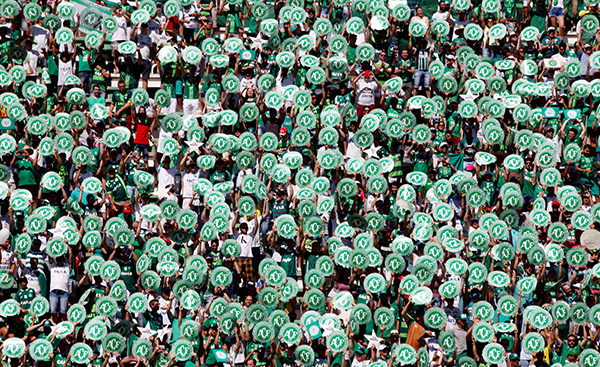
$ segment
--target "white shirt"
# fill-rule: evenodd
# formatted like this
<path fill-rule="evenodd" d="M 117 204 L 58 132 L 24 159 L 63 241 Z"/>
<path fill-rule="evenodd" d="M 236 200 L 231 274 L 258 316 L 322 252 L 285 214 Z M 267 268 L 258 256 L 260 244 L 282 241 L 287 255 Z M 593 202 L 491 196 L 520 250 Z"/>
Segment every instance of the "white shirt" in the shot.
<path fill-rule="evenodd" d="M 354 143 L 353 138 L 355 134 L 355 133 L 350 131 L 349 130 L 347 139 L 348 143 L 346 154 L 346 157 L 349 158 L 358 157 L 362 156 L 362 150 Z"/>
<path fill-rule="evenodd" d="M 375 104 L 375 96 L 374 92 L 377 87 L 377 83 L 372 79 L 368 82 L 361 78 L 357 83 L 357 101 L 359 105 L 367 106 L 371 106 Z"/>
<path fill-rule="evenodd" d="M 66 63 L 59 59 L 58 64 L 58 85 L 64 85 L 67 77 L 71 75 L 73 75 L 73 64 L 71 60 L 67 61 Z"/>
<path fill-rule="evenodd" d="M 198 179 L 198 173 L 185 173 L 182 177 L 182 197 L 185 198 L 192 198 L 194 195 L 194 188 L 193 190 L 195 180 Z"/>
<path fill-rule="evenodd" d="M 33 49 L 39 51 L 43 48 L 47 48 L 50 36 L 50 32 L 46 29 L 36 24 L 31 27 L 30 31 L 33 37 Z"/>
<path fill-rule="evenodd" d="M 1 250 L 0 269 L 2 269 L 8 271 L 12 265 L 13 264 L 15 263 L 14 255 L 12 251 L 7 251 L 3 249 Z"/>
<path fill-rule="evenodd" d="M 57 265 L 55 262 L 50 265 L 50 291 L 60 290 L 61 291 L 68 292 L 68 286 L 69 280 L 70 268 L 66 263 L 62 267 Z"/>
<path fill-rule="evenodd" d="M 166 169 L 160 165 L 158 168 L 157 166 L 158 178 L 158 186 L 159 190 L 161 189 L 165 189 L 166 187 L 170 185 L 174 185 L 175 181 L 175 175 L 177 171 L 177 167 L 173 167 L 168 169 Z"/>
<path fill-rule="evenodd" d="M 241 252 L 239 257 L 244 258 L 253 258 L 252 249 L 253 237 L 249 234 L 242 234 L 240 231 L 236 236 L 236 240 L 237 240 L 241 247 Z M 249 230 L 248 233 L 250 232 Z"/>
<path fill-rule="evenodd" d="M 179 18 L 186 21 L 190 21 L 183 24 L 183 27 L 186 28 L 190 29 L 194 29 L 198 28 L 198 20 L 196 16 L 192 16 L 191 14 L 193 14 L 197 13 L 197 8 L 193 5 L 191 5 L 188 10 L 184 7 L 182 7 L 179 14 Z"/>
<path fill-rule="evenodd" d="M 139 30 L 136 38 L 136 42 L 138 46 L 140 49 L 140 53 L 143 60 L 150 60 L 150 50 L 152 43 L 152 41 L 149 34 L 145 35 L 142 34 Z"/>
<path fill-rule="evenodd" d="M 127 29 L 127 21 L 125 17 L 123 16 L 117 17 L 119 16 L 114 16 L 114 18 L 116 22 L 118 27 L 114 34 L 112 36 L 112 41 L 128 41 L 129 39 Z"/>

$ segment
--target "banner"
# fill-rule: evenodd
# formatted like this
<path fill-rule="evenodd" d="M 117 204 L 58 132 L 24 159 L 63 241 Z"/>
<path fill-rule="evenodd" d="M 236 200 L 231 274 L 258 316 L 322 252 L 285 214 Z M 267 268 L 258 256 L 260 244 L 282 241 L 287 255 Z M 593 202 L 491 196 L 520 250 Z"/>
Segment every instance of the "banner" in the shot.
<path fill-rule="evenodd" d="M 103 6 L 89 0 L 72 0 L 71 3 L 75 6 L 77 14 L 81 16 L 85 9 L 91 8 L 96 10 L 103 16 L 112 16 L 112 8 L 118 4 L 117 2 L 105 1 L 110 6 Z M 80 22 L 79 30 L 83 33 L 88 34 L 94 31 L 102 33 L 102 21 L 98 22 L 96 27 L 89 27 L 84 21 Z M 107 33 L 105 41 L 110 42 L 112 37 L 110 33 Z"/>

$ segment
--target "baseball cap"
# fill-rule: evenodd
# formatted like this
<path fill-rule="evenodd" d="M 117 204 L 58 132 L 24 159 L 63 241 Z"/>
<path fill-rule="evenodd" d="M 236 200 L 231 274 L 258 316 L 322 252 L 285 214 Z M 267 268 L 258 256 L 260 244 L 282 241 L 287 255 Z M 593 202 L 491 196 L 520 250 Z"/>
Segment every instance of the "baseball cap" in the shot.
<path fill-rule="evenodd" d="M 549 27 L 547 30 L 547 32 L 555 31 L 557 29 L 554 27 Z"/>
<path fill-rule="evenodd" d="M 369 70 L 367 70 L 364 72 L 364 76 L 367 77 L 371 77 L 372 74 L 371 73 Z"/>
<path fill-rule="evenodd" d="M 28 281 L 26 277 L 24 276 L 23 276 L 19 278 L 18 283 L 23 283 L 23 282 L 27 283 Z"/>
<path fill-rule="evenodd" d="M 448 147 L 448 144 L 446 142 L 442 142 L 439 147 L 441 148 L 446 147 Z"/>
<path fill-rule="evenodd" d="M 509 360 L 519 360 L 519 358 L 518 354 L 514 353 L 511 353 L 509 356 Z"/>
<path fill-rule="evenodd" d="M 217 319 L 213 317 L 210 317 L 204 322 L 203 327 L 206 329 L 208 329 L 214 326 L 218 325 L 218 323 Z"/>
<path fill-rule="evenodd" d="M 123 208 L 123 212 L 126 213 L 131 213 L 131 207 L 129 206 L 124 206 Z"/>
<path fill-rule="evenodd" d="M 282 127 L 279 132 L 280 135 L 285 135 L 289 132 L 288 131 L 286 127 Z"/>
<path fill-rule="evenodd" d="M 466 169 L 468 171 L 474 170 L 475 168 L 476 167 L 472 164 L 471 164 L 467 166 Z"/>
<path fill-rule="evenodd" d="M 367 354 L 367 349 L 361 345 L 359 344 L 355 344 L 354 351 L 357 354 Z"/>

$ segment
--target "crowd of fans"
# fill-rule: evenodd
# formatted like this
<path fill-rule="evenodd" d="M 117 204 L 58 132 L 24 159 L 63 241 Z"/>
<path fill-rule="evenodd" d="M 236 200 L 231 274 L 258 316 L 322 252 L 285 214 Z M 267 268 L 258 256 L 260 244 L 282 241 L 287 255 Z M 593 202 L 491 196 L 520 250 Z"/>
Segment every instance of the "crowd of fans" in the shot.
<path fill-rule="evenodd" d="M 600 188 L 599 184 L 600 26 L 597 2 L 486 0 L 421 1 L 345 0 L 319 1 L 169 0 L 165 2 L 89 0 L 22 2 L 3 0 L 0 9 L 0 347 L 3 365 L 50 367 L 258 367 L 384 367 L 407 366 L 430 367 L 597 367 L 600 363 Z"/>

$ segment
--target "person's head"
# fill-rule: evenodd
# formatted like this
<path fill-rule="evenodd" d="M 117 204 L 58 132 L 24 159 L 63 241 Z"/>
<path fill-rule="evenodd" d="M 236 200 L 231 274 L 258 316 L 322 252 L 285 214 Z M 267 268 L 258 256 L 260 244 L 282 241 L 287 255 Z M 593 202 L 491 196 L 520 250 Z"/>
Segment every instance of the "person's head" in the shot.
<path fill-rule="evenodd" d="M 33 257 L 30 260 L 30 267 L 33 271 L 34 270 L 38 269 L 38 263 L 39 265 L 37 258 Z M 40 243 L 42 242 L 38 239 L 38 240 Z M 32 242 L 32 246 L 33 248 L 33 244 Z"/>
<path fill-rule="evenodd" d="M 566 51 L 567 46 L 565 42 L 564 41 L 560 41 L 562 42 L 559 45 L 559 53 L 562 55 L 564 55 Z"/>
<path fill-rule="evenodd" d="M 28 280 L 27 279 L 25 276 L 23 276 L 19 279 L 18 283 L 22 290 L 23 289 L 27 289 Z"/>
<path fill-rule="evenodd" d="M 240 232 L 243 234 L 247 234 L 248 230 L 248 224 L 246 223 L 241 223 L 239 226 Z"/>
<path fill-rule="evenodd" d="M 547 30 L 547 34 L 548 38 L 552 38 L 551 39 L 555 37 L 556 35 L 556 29 L 553 27 L 549 27 Z"/>
<path fill-rule="evenodd" d="M 367 357 L 367 353 L 368 355 L 366 348 L 365 348 L 361 345 L 356 348 L 355 353 L 356 359 L 359 361 L 365 361 Z"/>
<path fill-rule="evenodd" d="M 31 39 L 26 39 L 22 44 L 25 49 L 29 51 L 33 50 L 32 49 L 33 43 Z"/>
<path fill-rule="evenodd" d="M 288 131 L 286 127 L 281 127 L 280 132 L 279 130 L 279 134 L 280 138 L 285 139 L 287 137 L 288 133 Z"/>
<path fill-rule="evenodd" d="M 253 296 L 251 295 L 247 295 L 244 300 L 244 304 L 246 307 L 250 307 L 253 304 L 254 300 Z"/>
<path fill-rule="evenodd" d="M 546 137 L 550 139 L 552 139 L 554 135 L 554 128 L 552 127 L 548 127 L 546 130 Z"/>
<path fill-rule="evenodd" d="M 118 159 L 119 151 L 118 149 L 114 148 L 109 150 L 109 156 L 110 160 L 114 162 Z"/>
<path fill-rule="evenodd" d="M 99 85 L 98 84 L 94 84 L 92 87 L 92 92 L 93 94 L 96 98 L 99 97 L 100 93 L 101 90 Z"/>
<path fill-rule="evenodd" d="M 162 161 L 163 162 L 163 166 L 168 169 L 168 167 L 169 169 L 171 164 L 171 160 L 170 156 L 166 155 L 165 155 Z"/>
<path fill-rule="evenodd" d="M 27 159 L 33 152 L 33 150 L 27 145 L 21 150 L 23 158 Z"/>
<path fill-rule="evenodd" d="M 122 17 L 122 9 L 120 5 L 116 5 L 118 6 L 115 6 L 114 11 L 115 9 L 115 15 L 120 17 L 121 15 Z"/>
<path fill-rule="evenodd" d="M 125 81 L 123 80 L 119 80 L 118 84 L 118 88 L 121 93 L 125 93 L 126 89 L 125 88 Z"/>
<path fill-rule="evenodd" d="M 571 285 L 570 287 L 569 283 L 563 283 L 561 287 L 562 291 L 566 296 L 570 296 L 572 292 Z"/>
<path fill-rule="evenodd" d="M 534 274 L 535 272 L 535 266 L 532 264 L 526 264 L 524 268 L 526 273 L 530 275 Z"/>
<path fill-rule="evenodd" d="M 107 172 L 110 179 L 112 180 L 114 179 L 116 175 L 116 171 L 114 167 L 113 168 L 112 166 L 108 168 Z"/>
<path fill-rule="evenodd" d="M 421 7 L 417 7 L 416 11 L 416 15 L 419 17 L 423 17 L 423 9 Z"/>
<path fill-rule="evenodd" d="M 65 260 L 64 256 L 60 256 L 56 258 L 56 264 L 59 266 L 63 266 L 65 264 Z"/>

